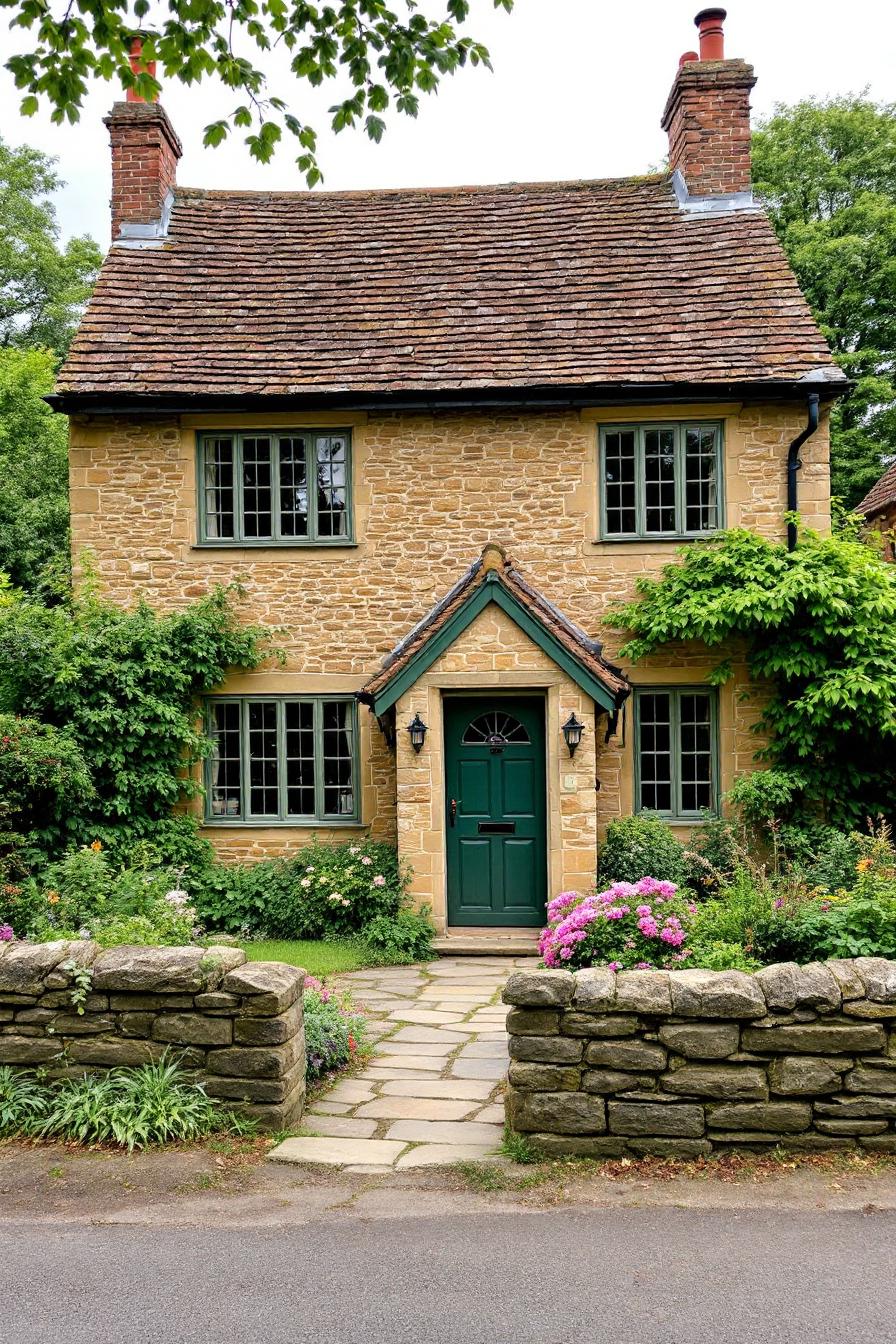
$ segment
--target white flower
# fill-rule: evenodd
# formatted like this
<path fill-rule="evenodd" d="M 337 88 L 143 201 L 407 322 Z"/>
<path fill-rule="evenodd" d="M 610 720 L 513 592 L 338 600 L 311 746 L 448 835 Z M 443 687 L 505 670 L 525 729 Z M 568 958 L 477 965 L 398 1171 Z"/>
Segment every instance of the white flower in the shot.
<path fill-rule="evenodd" d="M 308 873 L 314 872 L 315 870 L 313 866 L 311 865 L 307 865 L 305 871 Z"/>
<path fill-rule="evenodd" d="M 359 847 L 355 845 L 350 845 L 348 852 L 353 855 L 357 854 L 359 851 Z"/>
<path fill-rule="evenodd" d="M 384 887 L 386 884 L 386 880 L 385 876 L 381 875 L 375 875 L 372 881 L 372 885 L 375 887 Z"/>
<path fill-rule="evenodd" d="M 373 861 L 369 856 L 365 855 L 361 857 L 361 863 L 365 866 L 371 866 Z"/>
<path fill-rule="evenodd" d="M 165 897 L 166 902 L 178 909 L 183 909 L 187 904 L 189 900 L 188 893 L 182 890 L 175 889 L 168 892 Z"/>
<path fill-rule="evenodd" d="M 311 886 L 311 879 L 306 877 L 300 881 L 300 886 L 306 889 Z"/>
<path fill-rule="evenodd" d="M 341 904 L 345 907 L 349 907 L 352 902 L 348 899 L 342 898 Z"/>

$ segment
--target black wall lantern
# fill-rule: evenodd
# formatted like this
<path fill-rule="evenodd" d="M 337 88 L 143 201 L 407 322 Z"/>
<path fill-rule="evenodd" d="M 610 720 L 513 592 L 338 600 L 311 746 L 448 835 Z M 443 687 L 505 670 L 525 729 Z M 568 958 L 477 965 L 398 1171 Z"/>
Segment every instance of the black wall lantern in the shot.
<path fill-rule="evenodd" d="M 415 752 L 419 754 L 424 744 L 425 738 L 427 731 L 427 726 L 421 718 L 418 712 L 407 728 L 410 738 L 411 744 Z"/>
<path fill-rule="evenodd" d="M 577 719 L 573 711 L 562 727 L 563 734 L 571 758 L 582 741 L 585 725 Z"/>

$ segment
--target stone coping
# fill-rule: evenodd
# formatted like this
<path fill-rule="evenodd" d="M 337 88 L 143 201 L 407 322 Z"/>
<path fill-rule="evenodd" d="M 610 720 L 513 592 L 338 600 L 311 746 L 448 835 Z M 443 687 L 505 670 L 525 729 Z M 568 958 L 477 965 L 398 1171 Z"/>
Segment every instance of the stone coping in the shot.
<path fill-rule="evenodd" d="M 696 969 L 612 971 L 602 966 L 572 972 L 560 969 L 518 970 L 508 978 L 503 994 L 504 1003 L 527 1007 L 572 1007 L 585 1012 L 641 1013 L 645 1015 L 749 1020 L 764 1018 L 768 1013 L 811 1009 L 821 1014 L 839 1012 L 857 1018 L 896 1016 L 896 990 L 896 961 L 864 956 L 856 959 L 809 963 L 776 963 L 753 973 Z"/>

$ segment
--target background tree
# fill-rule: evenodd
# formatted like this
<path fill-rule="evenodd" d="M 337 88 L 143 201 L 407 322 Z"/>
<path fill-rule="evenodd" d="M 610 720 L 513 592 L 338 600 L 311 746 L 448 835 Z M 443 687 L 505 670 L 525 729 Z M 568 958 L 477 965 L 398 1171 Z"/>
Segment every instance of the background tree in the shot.
<path fill-rule="evenodd" d="M 67 426 L 65 417 L 54 413 L 42 398 L 52 390 L 56 360 L 51 350 L 0 349 L 0 571 L 4 571 L 15 585 L 50 598 L 66 587 L 69 555 L 68 464 Z"/>
<path fill-rule="evenodd" d="M 88 237 L 70 239 L 63 249 L 59 244 L 59 229 L 50 195 L 61 185 L 52 159 L 28 146 L 13 148 L 0 139 L 0 347 L 50 347 L 60 356 L 68 347 L 83 304 L 89 295 L 103 256 L 95 243 Z"/>
<path fill-rule="evenodd" d="M 773 223 L 838 363 L 856 384 L 855 392 L 837 405 L 832 418 L 832 489 L 852 508 L 882 473 L 885 458 L 896 453 L 896 105 L 877 104 L 861 96 L 780 105 L 753 135 L 754 184 L 768 204 Z"/>
<path fill-rule="evenodd" d="M 267 162 L 286 128 L 299 143 L 298 164 L 311 186 L 320 180 L 314 128 L 297 115 L 281 96 L 267 93 L 265 72 L 236 48 L 266 54 L 276 45 L 290 54 L 291 76 L 315 87 L 334 81 L 343 87 L 330 115 L 335 132 L 360 122 L 371 139 L 379 142 L 386 126 L 382 115 L 390 110 L 416 117 L 420 94 L 435 92 L 442 77 L 466 65 L 490 65 L 486 47 L 458 30 L 469 18 L 470 0 L 394 0 L 394 9 L 382 0 L 341 0 L 338 6 L 271 0 L 168 0 L 164 13 L 155 14 L 150 0 L 80 0 L 55 17 L 44 0 L 0 0 L 0 7 L 12 11 L 11 27 L 30 31 L 29 50 L 11 57 L 5 64 L 24 93 L 22 114 L 33 115 L 43 98 L 52 106 L 54 119 L 76 121 L 90 78 L 114 79 L 150 100 L 161 87 L 148 72 L 133 75 L 128 61 L 132 40 L 142 37 L 144 63 L 156 62 L 165 79 L 175 78 L 188 85 L 215 75 L 239 100 L 231 115 L 206 127 L 205 144 L 219 144 L 234 127 L 247 128 L 246 141 L 254 157 Z M 495 8 L 510 11 L 514 0 L 491 0 Z"/>
<path fill-rule="evenodd" d="M 0 139 L 0 567 L 16 585 L 52 598 L 66 583 L 68 568 L 68 471 L 66 419 L 50 410 L 42 398 L 52 390 L 55 371 L 70 342 L 82 308 L 89 295 L 103 255 L 90 237 L 77 238 L 60 247 L 58 226 L 50 194 L 61 184 L 52 159 L 29 147 L 11 148 Z"/>

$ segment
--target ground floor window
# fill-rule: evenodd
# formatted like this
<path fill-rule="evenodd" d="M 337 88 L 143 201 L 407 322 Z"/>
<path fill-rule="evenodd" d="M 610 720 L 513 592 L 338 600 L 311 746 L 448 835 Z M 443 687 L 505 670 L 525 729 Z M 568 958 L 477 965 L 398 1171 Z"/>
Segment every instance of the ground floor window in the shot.
<path fill-rule="evenodd" d="M 645 688 L 635 692 L 636 784 L 637 810 L 651 810 L 673 819 L 693 820 L 707 810 L 716 811 L 718 806 L 717 698 L 713 690 L 688 688 Z"/>
<path fill-rule="evenodd" d="M 207 727 L 215 747 L 206 764 L 206 818 L 211 821 L 254 821 L 277 822 L 352 821 L 358 818 L 356 705 L 354 699 L 331 697 L 214 697 L 207 702 Z"/>

